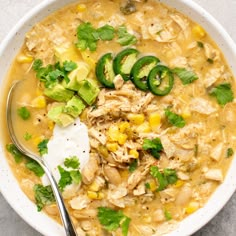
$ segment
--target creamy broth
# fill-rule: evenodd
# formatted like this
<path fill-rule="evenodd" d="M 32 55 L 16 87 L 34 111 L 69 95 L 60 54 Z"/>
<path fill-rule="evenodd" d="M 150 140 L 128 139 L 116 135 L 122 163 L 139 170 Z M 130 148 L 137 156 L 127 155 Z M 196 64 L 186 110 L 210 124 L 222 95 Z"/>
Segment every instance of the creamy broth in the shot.
<path fill-rule="evenodd" d="M 33 64 L 35 60 L 40 59 L 44 66 L 60 61 L 61 65 L 66 61 L 80 63 L 89 69 L 87 76 L 100 90 L 96 100 L 85 108 L 79 116 L 81 121 L 87 126 L 90 143 L 90 160 L 81 171 L 82 179 L 79 183 L 71 183 L 62 190 L 64 198 L 77 229 L 79 235 L 126 235 L 122 230 L 122 220 L 129 219 L 128 235 L 162 235 L 174 229 L 178 222 L 203 207 L 213 192 L 222 182 L 230 164 L 235 147 L 236 131 L 234 127 L 236 122 L 235 103 L 230 92 L 235 93 L 235 81 L 221 51 L 202 27 L 174 9 L 153 0 L 135 2 L 135 10 L 132 14 L 124 15 L 120 9 L 124 5 L 123 1 L 98 0 L 100 1 L 85 1 L 68 6 L 56 12 L 35 26 L 26 36 L 24 45 L 14 61 L 7 79 L 7 89 L 15 80 L 26 79 L 19 88 L 14 97 L 13 118 L 17 134 L 23 144 L 37 152 L 39 143 L 52 138 L 56 123 L 48 115 L 50 109 L 63 103 L 50 98 L 44 94 L 45 84 L 37 78 Z M 149 91 L 141 91 L 131 80 L 125 81 L 118 75 L 114 79 L 115 88 L 104 88 L 96 77 L 96 67 L 100 58 L 108 52 L 115 56 L 126 48 L 136 48 L 140 53 L 138 57 L 153 56 L 159 59 L 161 64 L 173 69 L 174 85 L 170 92 L 164 96 L 156 96 Z M 96 51 L 78 49 L 77 27 L 89 21 L 95 29 L 108 25 L 115 29 L 115 37 L 110 40 L 96 40 Z M 26 167 L 27 160 L 23 159 L 20 163 L 16 163 L 12 155 L 7 152 L 8 161 L 22 189 L 29 198 L 35 202 L 34 185 L 45 184 L 42 178 L 38 177 Z M 112 231 L 106 230 L 106 225 L 101 222 L 102 213 L 97 213 L 101 206 L 107 209 L 120 210 L 124 216 Z M 117 41 L 116 31 L 121 26 L 125 26 L 129 34 L 136 38 L 137 42 L 131 45 L 122 46 Z M 174 68 L 184 68 L 186 73 L 193 72 L 196 79 L 185 84 Z M 53 218 L 60 221 L 55 202 L 44 204 L 43 209 Z M 144 142 L 152 142 L 157 137 L 160 150 L 153 148 L 145 148 Z M 18 113 L 23 106 L 30 112 L 30 117 L 24 120 Z M 183 123 L 179 126 L 170 121 L 169 112 Z M 6 145 L 10 143 L 6 130 L 4 130 Z M 160 190 L 162 184 L 166 185 Z"/>

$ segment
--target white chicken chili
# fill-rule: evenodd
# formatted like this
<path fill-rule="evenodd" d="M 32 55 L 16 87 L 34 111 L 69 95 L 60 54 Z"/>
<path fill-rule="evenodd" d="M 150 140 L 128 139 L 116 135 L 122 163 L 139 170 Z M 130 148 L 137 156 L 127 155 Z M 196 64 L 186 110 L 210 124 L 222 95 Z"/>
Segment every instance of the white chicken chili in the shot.
<path fill-rule="evenodd" d="M 15 80 L 26 79 L 15 95 L 13 113 L 14 125 L 22 143 L 42 156 L 52 169 L 79 235 L 120 235 L 124 236 L 163 235 L 175 229 L 179 222 L 205 205 L 213 192 L 223 181 L 234 154 L 236 135 L 235 125 L 236 119 L 235 88 L 235 80 L 220 50 L 205 30 L 201 26 L 179 12 L 157 1 L 85 0 L 67 6 L 51 15 L 37 24 L 26 34 L 24 43 L 13 63 L 7 79 L 8 88 Z M 22 155 L 10 141 L 5 129 L 6 157 L 24 193 L 37 205 L 36 210 L 45 212 L 60 223 L 60 218 L 52 191 L 42 169 L 37 163 Z"/>

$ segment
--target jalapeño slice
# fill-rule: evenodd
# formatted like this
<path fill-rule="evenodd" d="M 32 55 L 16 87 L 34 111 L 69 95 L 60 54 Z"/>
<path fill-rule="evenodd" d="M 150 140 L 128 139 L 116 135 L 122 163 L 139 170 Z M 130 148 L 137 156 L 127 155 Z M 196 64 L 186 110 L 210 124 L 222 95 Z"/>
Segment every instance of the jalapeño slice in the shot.
<path fill-rule="evenodd" d="M 100 83 L 106 87 L 109 88 L 115 88 L 113 81 L 115 76 L 115 74 L 113 70 L 113 58 L 112 53 L 108 53 L 104 55 L 99 59 L 99 60 L 96 66 L 96 76 Z"/>
<path fill-rule="evenodd" d="M 133 66 L 137 60 L 137 57 L 139 53 L 139 51 L 135 49 L 131 48 L 126 48 L 128 49 L 125 49 L 119 53 L 118 53 L 113 62 L 113 69 L 116 75 L 119 74 L 122 76 L 125 81 L 128 81 L 130 77 L 130 73 Z"/>
<path fill-rule="evenodd" d="M 152 69 L 148 77 L 147 83 L 150 90 L 154 95 L 162 96 L 166 95 L 170 92 L 173 87 L 174 81 L 174 77 L 171 71 L 168 67 L 162 65 L 158 65 Z"/>
<path fill-rule="evenodd" d="M 133 83 L 134 83 L 136 87 L 144 91 L 148 91 L 147 78 L 150 72 L 160 61 L 157 57 L 153 56 L 146 56 L 141 58 L 134 64 L 134 65 L 131 71 L 131 79 Z"/>

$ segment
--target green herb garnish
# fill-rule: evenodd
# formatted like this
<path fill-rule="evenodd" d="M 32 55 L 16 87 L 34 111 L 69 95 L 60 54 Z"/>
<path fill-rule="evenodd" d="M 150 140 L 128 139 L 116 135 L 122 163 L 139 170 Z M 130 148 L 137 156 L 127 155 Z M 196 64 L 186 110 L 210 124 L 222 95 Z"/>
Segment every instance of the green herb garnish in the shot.
<path fill-rule="evenodd" d="M 214 60 L 210 58 L 208 58 L 207 61 L 208 63 L 213 64 L 214 64 Z"/>
<path fill-rule="evenodd" d="M 167 221 L 168 221 L 172 219 L 172 216 L 170 212 L 166 210 L 164 210 L 164 214 Z"/>
<path fill-rule="evenodd" d="M 64 164 L 67 168 L 78 169 L 80 165 L 79 159 L 75 156 L 70 157 L 65 159 Z"/>
<path fill-rule="evenodd" d="M 232 148 L 228 148 L 227 151 L 226 157 L 229 158 L 234 155 L 234 150 Z"/>
<path fill-rule="evenodd" d="M 30 118 L 30 114 L 29 110 L 25 107 L 22 107 L 18 109 L 17 112 L 20 117 L 24 120 L 28 120 Z"/>
<path fill-rule="evenodd" d="M 137 38 L 133 35 L 129 33 L 128 32 L 125 26 L 120 26 L 117 31 L 118 37 L 118 38 L 117 42 L 123 46 L 133 45 L 133 44 L 137 43 Z"/>
<path fill-rule="evenodd" d="M 178 76 L 184 85 L 190 84 L 191 83 L 198 79 L 198 77 L 193 71 L 189 71 L 184 68 L 175 68 L 171 71 Z"/>
<path fill-rule="evenodd" d="M 33 160 L 29 160 L 26 164 L 25 166 L 31 171 L 35 173 L 36 176 L 41 177 L 43 176 L 45 172 L 44 171 L 42 167 L 35 161 Z"/>
<path fill-rule="evenodd" d="M 203 48 L 204 48 L 204 44 L 202 42 L 198 41 L 197 42 L 198 47 Z"/>
<path fill-rule="evenodd" d="M 133 160 L 130 164 L 128 169 L 130 173 L 134 172 L 137 168 L 138 164 L 138 162 L 135 158 L 135 160 Z"/>
<path fill-rule="evenodd" d="M 171 169 L 164 169 L 162 174 L 161 172 L 160 172 L 157 166 L 151 166 L 150 170 L 150 174 L 155 178 L 158 180 L 159 186 L 156 191 L 161 191 L 165 189 L 166 189 L 169 184 L 173 184 L 177 182 L 178 178 L 175 170 Z"/>
<path fill-rule="evenodd" d="M 149 151 L 155 158 L 159 159 L 160 157 L 160 152 L 163 151 L 163 147 L 160 139 L 158 138 L 156 138 L 151 140 L 149 139 L 144 139 L 142 147 L 145 151 Z"/>
<path fill-rule="evenodd" d="M 26 156 L 22 154 L 17 148 L 14 144 L 7 144 L 6 147 L 7 151 L 12 155 L 16 163 L 20 163 L 24 158 Z"/>
<path fill-rule="evenodd" d="M 106 230 L 110 231 L 114 231 L 121 227 L 123 236 L 127 236 L 128 234 L 129 225 L 131 220 L 130 218 L 125 215 L 124 215 L 122 211 L 118 211 L 105 207 L 99 207 L 98 210 L 98 218 L 101 225 L 103 225 Z"/>
<path fill-rule="evenodd" d="M 32 138 L 32 135 L 27 132 L 24 134 L 24 138 L 27 142 L 28 141 Z"/>
<path fill-rule="evenodd" d="M 104 41 L 108 41 L 112 40 L 115 36 L 115 30 L 112 26 L 108 25 L 105 25 L 97 29 L 98 34 L 100 39 Z"/>
<path fill-rule="evenodd" d="M 231 84 L 227 83 L 223 83 L 215 87 L 210 91 L 210 95 L 216 97 L 218 103 L 223 106 L 224 105 L 228 103 L 233 101 L 234 97 L 234 96 L 233 92 L 231 88 Z"/>
<path fill-rule="evenodd" d="M 184 127 L 186 123 L 182 116 L 179 115 L 170 111 L 169 107 L 168 109 L 165 109 L 165 114 L 168 120 L 168 122 L 174 126 L 179 127 L 177 128 L 181 128 Z"/>
<path fill-rule="evenodd" d="M 48 153 L 48 150 L 47 145 L 49 140 L 47 139 L 45 139 L 39 143 L 38 146 L 38 150 L 41 156 L 43 156 L 43 155 Z"/>
<path fill-rule="evenodd" d="M 55 202 L 55 199 L 51 186 L 45 186 L 45 187 L 39 184 L 36 184 L 33 189 L 35 194 L 35 198 L 38 210 L 39 211 L 41 211 L 45 205 L 49 205 Z"/>

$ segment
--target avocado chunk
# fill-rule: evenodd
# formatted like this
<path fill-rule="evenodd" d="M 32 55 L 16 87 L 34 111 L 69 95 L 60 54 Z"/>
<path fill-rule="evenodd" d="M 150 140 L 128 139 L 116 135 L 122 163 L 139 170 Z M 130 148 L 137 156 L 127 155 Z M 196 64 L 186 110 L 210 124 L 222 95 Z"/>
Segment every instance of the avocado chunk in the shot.
<path fill-rule="evenodd" d="M 98 86 L 91 80 L 87 80 L 89 79 L 81 81 L 81 86 L 79 90 L 78 91 L 79 96 L 89 105 L 92 105 L 96 99 L 100 91 Z"/>
<path fill-rule="evenodd" d="M 60 84 L 56 84 L 53 88 L 45 88 L 44 90 L 44 94 L 48 97 L 56 101 L 61 102 L 66 102 L 70 100 L 73 97 L 74 93 L 74 92 L 65 88 L 64 87 L 64 86 Z"/>
<path fill-rule="evenodd" d="M 66 105 L 64 104 L 66 103 L 56 103 L 58 104 L 54 104 L 54 106 L 52 106 L 50 110 L 49 110 L 47 115 L 49 119 L 53 121 L 60 126 L 65 127 L 69 125 L 74 122 L 74 118 L 68 114 L 63 113 L 64 110 Z"/>
<path fill-rule="evenodd" d="M 86 107 L 81 99 L 77 96 L 73 96 L 71 100 L 69 100 L 63 110 L 63 112 L 72 116 L 75 118 L 77 118 L 82 112 L 85 108 Z"/>
<path fill-rule="evenodd" d="M 81 81 L 85 80 L 87 77 L 90 71 L 89 66 L 87 64 L 82 62 L 78 62 L 77 64 L 77 68 L 71 72 L 69 73 L 68 77 L 70 81 L 68 82 L 70 83 L 66 83 L 66 81 L 63 81 L 63 86 L 67 89 L 68 89 L 72 90 L 77 91 L 80 89 L 81 85 Z"/>

